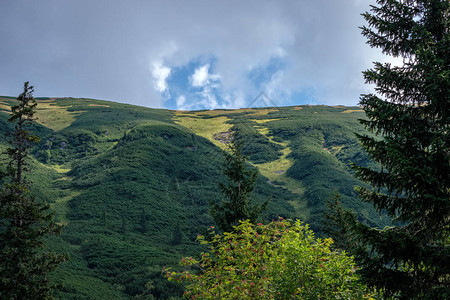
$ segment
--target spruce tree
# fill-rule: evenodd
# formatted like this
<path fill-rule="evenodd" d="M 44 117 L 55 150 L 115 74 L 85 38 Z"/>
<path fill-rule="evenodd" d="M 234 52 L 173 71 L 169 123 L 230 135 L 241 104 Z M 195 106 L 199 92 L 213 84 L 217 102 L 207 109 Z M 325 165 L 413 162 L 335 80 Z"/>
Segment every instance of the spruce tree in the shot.
<path fill-rule="evenodd" d="M 349 248 L 355 253 L 361 268 L 360 272 L 368 283 L 384 290 L 387 296 L 394 295 L 404 299 L 421 298 L 442 299 L 450 297 L 450 31 L 449 23 L 450 5 L 449 0 L 377 0 L 377 5 L 363 15 L 369 25 L 361 28 L 370 46 L 380 48 L 384 54 L 403 58 L 403 66 L 394 66 L 388 63 L 374 63 L 374 68 L 364 72 L 366 83 L 375 84 L 376 93 L 362 95 L 360 103 L 368 118 L 360 121 L 376 136 L 358 135 L 361 145 L 374 161 L 379 164 L 379 168 L 355 167 L 357 177 L 371 184 L 372 188 L 358 188 L 361 199 L 373 204 L 380 213 L 386 213 L 396 221 L 396 226 L 380 229 L 372 228 L 359 222 L 353 214 L 338 208 L 334 218 L 335 223 L 345 230 Z"/>
<path fill-rule="evenodd" d="M 220 203 L 212 203 L 210 212 L 217 226 L 225 232 L 233 232 L 233 226 L 239 225 L 239 221 L 251 220 L 250 222 L 255 223 L 262 211 L 266 208 L 268 201 L 261 204 L 254 204 L 250 196 L 255 186 L 256 179 L 258 174 L 256 168 L 249 168 L 246 157 L 242 152 L 243 141 L 238 142 L 233 134 L 228 145 L 229 153 L 225 152 L 224 174 L 227 179 L 227 183 L 220 183 L 219 186 L 224 197 Z"/>
<path fill-rule="evenodd" d="M 28 153 L 33 144 L 40 139 L 36 136 L 30 133 L 29 128 L 33 125 L 36 102 L 33 96 L 33 87 L 26 82 L 22 94 L 17 98 L 18 104 L 11 107 L 12 112 L 8 121 L 14 124 L 14 129 L 10 135 L 10 146 L 5 153 L 9 156 L 8 172 L 2 176 L 4 184 L 0 192 L 0 299 L 48 299 L 52 297 L 52 290 L 54 286 L 49 279 L 49 273 L 61 262 L 67 257 L 49 251 L 44 247 L 43 238 L 49 234 L 58 234 L 62 228 L 52 220 L 52 215 L 48 211 L 49 205 L 37 201 L 30 193 L 30 184 L 25 180 L 24 175 L 29 166 L 27 160 Z"/>

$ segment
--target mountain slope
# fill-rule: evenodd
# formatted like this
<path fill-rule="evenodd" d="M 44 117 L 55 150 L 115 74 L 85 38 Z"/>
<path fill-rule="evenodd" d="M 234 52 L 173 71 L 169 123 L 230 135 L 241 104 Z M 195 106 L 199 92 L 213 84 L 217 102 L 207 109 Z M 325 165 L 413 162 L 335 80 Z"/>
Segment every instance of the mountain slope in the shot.
<path fill-rule="evenodd" d="M 202 233 L 213 223 L 208 214 L 208 203 L 222 199 L 217 184 L 224 180 L 222 173 L 223 156 L 222 152 L 230 130 L 245 142 L 244 152 L 250 157 L 250 162 L 261 172 L 253 196 L 257 201 L 272 200 L 263 219 L 270 220 L 279 216 L 291 218 L 297 217 L 311 224 L 314 229 L 319 231 L 326 202 L 334 191 L 340 191 L 344 205 L 357 211 L 362 219 L 371 224 L 380 226 L 387 224 L 369 206 L 360 203 L 353 190 L 353 186 L 361 183 L 352 177 L 349 167 L 351 162 L 370 163 L 359 147 L 353 133 L 364 131 L 357 121 L 364 114 L 357 108 L 316 106 L 183 112 L 146 108 L 98 100 L 66 98 L 38 98 L 38 124 L 34 130 L 41 136 L 41 143 L 33 149 L 33 172 L 29 175 L 36 197 L 51 203 L 59 221 L 66 224 L 62 236 L 49 241 L 52 248 L 70 253 L 72 260 L 60 267 L 56 275 L 65 285 L 59 297 L 67 299 L 83 299 L 126 298 L 146 293 L 162 299 L 182 292 L 181 288 L 160 277 L 162 267 L 176 265 L 181 256 L 194 255 L 202 251 L 195 240 L 198 233 Z M 0 97 L 0 134 L 8 130 L 7 112 L 13 98 Z M 6 146 L 3 134 L 0 138 L 0 147 Z"/>

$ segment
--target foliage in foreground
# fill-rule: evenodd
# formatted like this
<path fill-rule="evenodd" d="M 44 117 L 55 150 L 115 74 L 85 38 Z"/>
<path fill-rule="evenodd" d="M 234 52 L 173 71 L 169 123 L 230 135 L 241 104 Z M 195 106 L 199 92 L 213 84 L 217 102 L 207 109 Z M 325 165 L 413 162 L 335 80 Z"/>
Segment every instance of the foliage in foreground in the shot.
<path fill-rule="evenodd" d="M 211 227 L 212 239 L 209 241 L 202 236 L 197 237 L 200 243 L 208 246 L 210 250 L 201 254 L 201 259 L 197 260 L 191 257 L 183 258 L 179 264 L 185 268 L 182 272 L 163 270 L 168 280 L 187 283 L 185 297 L 207 299 L 287 299 L 292 297 L 302 299 L 369 299 L 371 296 L 364 285 L 360 285 L 358 276 L 354 273 L 356 268 L 351 257 L 342 252 L 330 250 L 332 239 L 316 239 L 313 232 L 299 221 L 292 223 L 283 219 L 279 221 L 273 221 L 267 225 L 260 224 L 254 225 L 247 220 L 236 226 L 233 233 L 216 234 Z"/>
<path fill-rule="evenodd" d="M 358 188 L 362 200 L 373 204 L 377 210 L 399 221 L 398 226 L 387 227 L 383 230 L 372 228 L 361 222 L 350 212 L 338 209 L 333 221 L 342 228 L 361 269 L 360 275 L 369 284 L 385 290 L 387 295 L 395 295 L 403 299 L 450 299 L 450 245 L 449 241 L 450 215 L 450 32 L 450 2 L 445 0 L 398 1 L 394 0 L 377 0 L 377 6 L 372 6 L 371 13 L 363 14 L 370 26 L 361 28 L 370 46 L 380 48 L 385 54 L 403 58 L 403 66 L 393 66 L 388 63 L 375 63 L 374 68 L 364 72 L 366 83 L 375 84 L 377 94 L 362 95 L 360 103 L 369 119 L 360 121 L 371 132 L 379 136 L 358 135 L 363 148 L 381 168 L 356 167 L 356 177 L 371 184 L 374 189 Z"/>

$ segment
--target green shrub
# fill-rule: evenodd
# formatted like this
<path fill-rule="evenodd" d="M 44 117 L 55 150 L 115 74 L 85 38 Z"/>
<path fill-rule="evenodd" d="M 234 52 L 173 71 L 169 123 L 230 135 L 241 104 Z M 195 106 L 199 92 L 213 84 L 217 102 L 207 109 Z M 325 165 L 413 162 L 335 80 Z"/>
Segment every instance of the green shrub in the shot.
<path fill-rule="evenodd" d="M 194 299 L 284 299 L 292 298 L 307 299 L 368 299 L 374 295 L 368 292 L 367 288 L 359 283 L 359 278 L 355 273 L 356 267 L 351 257 L 342 252 L 335 251 L 330 249 L 332 239 L 316 239 L 310 229 L 299 221 L 293 222 L 282 220 L 265 225 L 261 224 L 253 225 L 248 220 L 235 227 L 235 232 L 218 235 L 211 231 L 211 239 L 206 239 L 202 236 L 197 237 L 200 243 L 209 247 L 209 251 L 202 253 L 200 261 L 190 257 L 181 259 L 180 265 L 185 266 L 185 270 L 181 272 L 173 272 L 168 269 L 164 272 L 169 280 L 187 283 L 185 296 Z"/>

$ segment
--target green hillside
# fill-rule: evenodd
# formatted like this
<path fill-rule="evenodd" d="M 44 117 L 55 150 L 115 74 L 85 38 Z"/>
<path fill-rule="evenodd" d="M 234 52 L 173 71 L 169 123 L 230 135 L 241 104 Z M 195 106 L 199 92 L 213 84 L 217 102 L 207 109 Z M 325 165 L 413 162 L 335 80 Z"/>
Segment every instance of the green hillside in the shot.
<path fill-rule="evenodd" d="M 124 299 L 137 296 L 163 298 L 181 294 L 182 288 L 161 277 L 161 268 L 176 265 L 182 256 L 195 255 L 201 250 L 196 240 L 197 234 L 202 233 L 213 223 L 208 213 L 208 202 L 222 199 L 217 184 L 224 180 L 222 173 L 224 144 L 232 130 L 245 142 L 244 152 L 260 173 L 253 197 L 260 202 L 271 200 L 264 218 L 270 220 L 278 217 L 299 218 L 311 224 L 312 228 L 320 233 L 325 203 L 336 190 L 341 194 L 344 206 L 354 209 L 362 220 L 374 226 L 383 226 L 389 221 L 382 218 L 368 205 L 362 204 L 356 197 L 353 187 L 362 183 L 352 177 L 350 163 L 371 164 L 359 147 L 353 132 L 364 132 L 356 119 L 365 117 L 359 107 L 302 106 L 292 107 L 185 112 L 140 107 L 98 100 L 67 98 L 38 98 L 36 133 L 41 136 L 41 142 L 33 150 L 32 172 L 28 175 L 33 184 L 33 193 L 40 199 L 51 203 L 58 221 L 66 225 L 60 237 L 48 240 L 51 247 L 71 255 L 70 261 L 60 266 L 55 277 L 65 285 L 58 297 L 66 299 Z M 10 126 L 6 121 L 13 98 L 0 96 L 0 148 L 7 146 L 4 134 Z"/>

